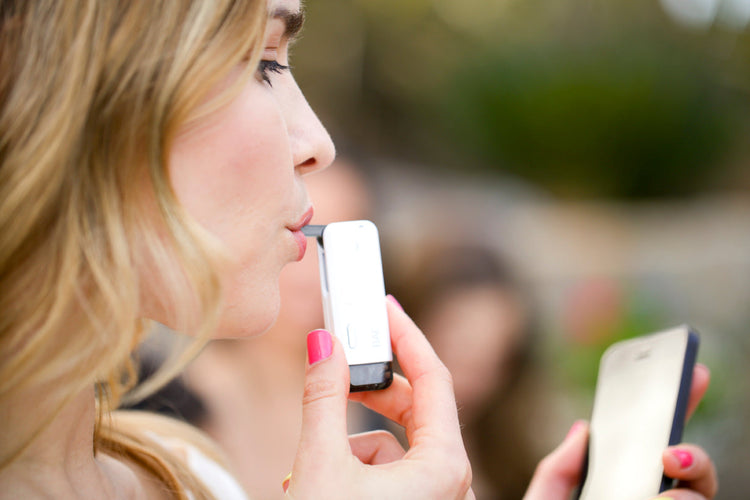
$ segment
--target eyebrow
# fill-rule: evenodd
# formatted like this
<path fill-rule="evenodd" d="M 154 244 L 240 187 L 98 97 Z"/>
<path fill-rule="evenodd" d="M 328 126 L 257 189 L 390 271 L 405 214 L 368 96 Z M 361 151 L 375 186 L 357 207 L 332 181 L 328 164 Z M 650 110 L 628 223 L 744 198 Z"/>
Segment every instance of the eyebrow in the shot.
<path fill-rule="evenodd" d="M 279 8 L 274 11 L 271 17 L 274 19 L 280 19 L 285 25 L 285 30 L 283 35 L 285 38 L 292 39 L 296 37 L 301 30 L 304 23 L 305 16 L 303 11 L 291 11 L 285 8 Z"/>

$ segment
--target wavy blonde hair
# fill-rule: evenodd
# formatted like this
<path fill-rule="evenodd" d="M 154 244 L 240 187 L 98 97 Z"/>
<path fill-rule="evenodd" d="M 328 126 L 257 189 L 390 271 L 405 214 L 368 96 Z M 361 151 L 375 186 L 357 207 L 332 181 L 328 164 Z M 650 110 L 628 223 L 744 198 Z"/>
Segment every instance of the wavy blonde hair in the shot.
<path fill-rule="evenodd" d="M 266 17 L 265 0 L 145 0 L 0 0 L 0 312 L 0 407 L 20 395 L 43 391 L 50 404 L 32 434 L 13 436 L 0 445 L 0 469 L 13 462 L 71 399 L 96 383 L 99 417 L 94 447 L 126 455 L 155 473 L 182 498 L 185 487 L 201 490 L 168 454 L 153 451 L 136 433 L 136 425 L 128 426 L 126 418 L 112 420 L 110 412 L 134 383 L 131 355 L 148 327 L 140 317 L 144 267 L 159 270 L 163 305 L 178 317 L 202 317 L 194 344 L 163 371 L 161 381 L 178 371 L 192 354 L 198 351 L 218 319 L 220 293 L 215 264 L 218 253 L 207 235 L 183 213 L 172 190 L 167 165 L 171 145 L 178 130 L 228 102 L 246 78 L 252 77 L 261 51 Z M 241 61 L 249 59 L 243 78 L 205 106 L 206 94 Z"/>

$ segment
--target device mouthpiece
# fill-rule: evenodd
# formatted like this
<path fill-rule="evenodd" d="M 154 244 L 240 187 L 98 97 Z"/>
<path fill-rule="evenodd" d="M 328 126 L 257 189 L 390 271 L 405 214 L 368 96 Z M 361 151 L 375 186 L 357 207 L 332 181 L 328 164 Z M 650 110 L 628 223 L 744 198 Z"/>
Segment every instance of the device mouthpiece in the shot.
<path fill-rule="evenodd" d="M 307 225 L 302 228 L 303 234 L 308 237 L 315 237 L 319 238 L 322 237 L 323 232 L 326 226 L 327 225 Z"/>

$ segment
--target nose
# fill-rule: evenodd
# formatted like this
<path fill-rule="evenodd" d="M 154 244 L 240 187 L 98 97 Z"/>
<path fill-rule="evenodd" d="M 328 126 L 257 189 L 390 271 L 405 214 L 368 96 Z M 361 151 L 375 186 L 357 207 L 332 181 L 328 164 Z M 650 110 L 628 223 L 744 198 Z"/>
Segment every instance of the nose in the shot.
<path fill-rule="evenodd" d="M 303 94 L 295 82 L 294 87 L 288 102 L 289 106 L 285 115 L 295 168 L 299 175 L 303 175 L 326 168 L 332 163 L 335 157 L 335 147 L 330 136 L 321 122 L 310 106 Z"/>

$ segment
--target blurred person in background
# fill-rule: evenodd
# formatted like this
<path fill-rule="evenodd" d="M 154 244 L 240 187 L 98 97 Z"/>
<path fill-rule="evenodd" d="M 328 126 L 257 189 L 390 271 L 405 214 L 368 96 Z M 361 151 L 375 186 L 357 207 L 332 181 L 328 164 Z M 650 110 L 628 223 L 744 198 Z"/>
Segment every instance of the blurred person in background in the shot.
<path fill-rule="evenodd" d="M 516 499 L 521 498 L 534 471 L 536 460 L 532 442 L 533 430 L 529 425 L 534 419 L 533 353 L 534 335 L 530 302 L 517 279 L 499 254 L 488 246 L 476 243 L 457 241 L 422 242 L 410 259 L 414 264 L 388 276 L 389 286 L 405 309 L 425 332 L 433 347 L 451 372 L 465 443 L 474 471 L 474 489 L 479 499 Z"/>

